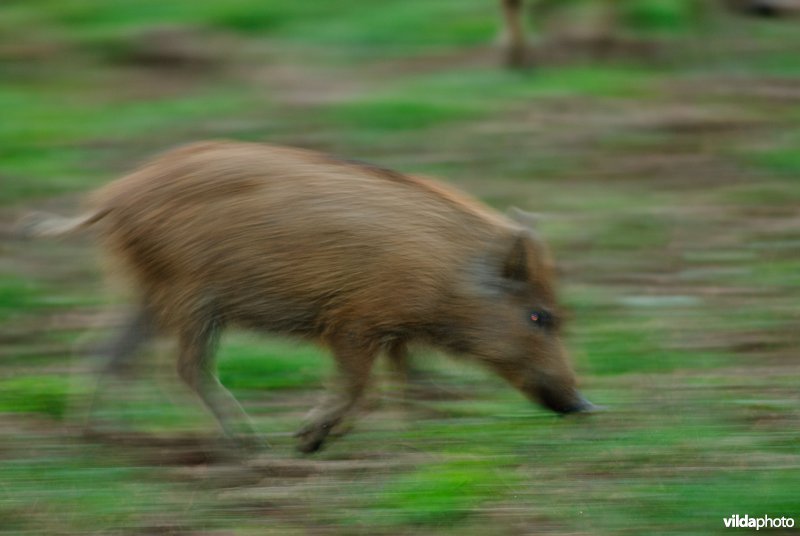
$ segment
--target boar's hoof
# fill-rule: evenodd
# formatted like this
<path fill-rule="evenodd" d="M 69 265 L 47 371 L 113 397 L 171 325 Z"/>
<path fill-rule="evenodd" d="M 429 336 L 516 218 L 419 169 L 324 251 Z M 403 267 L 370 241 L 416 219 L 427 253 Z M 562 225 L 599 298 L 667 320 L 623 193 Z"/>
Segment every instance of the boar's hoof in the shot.
<path fill-rule="evenodd" d="M 307 454 L 313 453 L 319 451 L 322 447 L 331 430 L 331 426 L 326 423 L 310 423 L 295 434 L 298 439 L 297 449 L 301 452 Z"/>
<path fill-rule="evenodd" d="M 324 443 L 324 438 L 314 438 L 307 440 L 301 440 L 297 446 L 297 450 L 304 454 L 312 454 L 320 450 Z"/>

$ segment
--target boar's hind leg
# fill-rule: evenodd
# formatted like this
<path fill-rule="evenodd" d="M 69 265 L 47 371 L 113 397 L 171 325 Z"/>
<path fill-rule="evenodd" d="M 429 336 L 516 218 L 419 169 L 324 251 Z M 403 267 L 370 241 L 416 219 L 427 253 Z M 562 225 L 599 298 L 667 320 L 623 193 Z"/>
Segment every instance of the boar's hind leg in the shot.
<path fill-rule="evenodd" d="M 215 417 L 225 434 L 242 446 L 259 446 L 259 441 L 247 416 L 231 393 L 224 388 L 217 378 L 214 371 L 214 356 L 221 329 L 214 321 L 194 325 L 194 329 L 186 329 L 180 334 L 179 341 L 178 372 L 181 378 L 198 396 Z"/>
<path fill-rule="evenodd" d="M 339 370 L 339 381 L 336 391 L 310 413 L 308 424 L 301 429 L 296 435 L 299 439 L 298 450 L 307 453 L 315 452 L 321 448 L 329 434 L 355 412 L 369 383 L 370 373 L 380 347 L 369 345 L 339 344 L 332 344 L 333 351 Z"/>
<path fill-rule="evenodd" d="M 145 307 L 141 307 L 126 322 L 115 337 L 94 353 L 105 361 L 98 373 L 97 384 L 87 406 L 83 412 L 85 421 L 84 425 L 87 430 L 91 430 L 97 405 L 108 383 L 109 379 L 121 376 L 125 369 L 137 355 L 143 344 L 149 340 L 154 335 L 154 328 L 151 316 Z"/>

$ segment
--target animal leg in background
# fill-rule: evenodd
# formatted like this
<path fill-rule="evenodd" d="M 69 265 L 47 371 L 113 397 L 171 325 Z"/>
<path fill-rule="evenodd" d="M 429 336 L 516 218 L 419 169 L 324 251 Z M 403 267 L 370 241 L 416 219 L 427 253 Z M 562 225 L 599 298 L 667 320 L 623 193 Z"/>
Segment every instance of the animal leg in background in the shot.
<path fill-rule="evenodd" d="M 509 66 L 516 67 L 521 67 L 525 64 L 526 47 L 522 15 L 522 6 L 523 0 L 501 0 L 505 25 L 505 33 L 504 37 L 507 41 L 506 47 L 506 61 Z"/>

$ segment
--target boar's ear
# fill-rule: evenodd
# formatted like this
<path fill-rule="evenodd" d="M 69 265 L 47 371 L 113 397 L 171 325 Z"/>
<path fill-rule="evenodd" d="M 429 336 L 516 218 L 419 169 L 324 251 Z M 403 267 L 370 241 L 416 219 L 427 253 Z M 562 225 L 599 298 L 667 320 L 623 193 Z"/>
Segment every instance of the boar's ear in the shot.
<path fill-rule="evenodd" d="M 502 274 L 504 278 L 517 281 L 527 281 L 529 278 L 528 253 L 528 235 L 524 232 L 520 232 L 514 237 L 511 248 L 506 254 L 503 263 Z"/>
<path fill-rule="evenodd" d="M 508 207 L 507 216 L 520 225 L 532 230 L 534 230 L 544 218 L 541 214 L 526 211 L 514 206 Z"/>

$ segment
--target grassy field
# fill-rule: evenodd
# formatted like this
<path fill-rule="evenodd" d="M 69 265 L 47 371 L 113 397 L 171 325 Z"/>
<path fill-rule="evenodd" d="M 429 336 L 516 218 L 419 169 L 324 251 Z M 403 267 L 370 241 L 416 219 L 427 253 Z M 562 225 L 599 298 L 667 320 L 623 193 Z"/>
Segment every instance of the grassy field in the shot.
<path fill-rule="evenodd" d="M 498 8 L 491 0 L 413 0 L 302 2 L 269 0 L 3 1 L 0 11 L 0 531 L 21 534 L 704 534 L 724 532 L 723 516 L 800 516 L 800 355 L 800 28 L 797 21 L 722 18 L 698 38 L 679 2 L 642 0 L 631 14 L 631 33 L 652 40 L 657 56 L 589 59 L 585 51 L 523 71 L 504 71 L 497 42 Z M 158 346 L 107 396 L 103 416 L 128 428 L 91 438 L 76 434 L 75 407 L 93 388 L 87 349 L 108 334 L 123 307 L 121 292 L 106 289 L 90 239 L 28 243 L 12 238 L 12 222 L 32 208 L 75 214 L 82 194 L 130 169 L 154 153 L 187 141 L 214 137 L 300 145 L 411 172 L 440 176 L 502 210 L 512 204 L 545 214 L 541 227 L 562 266 L 562 295 L 573 316 L 567 336 L 585 393 L 608 410 L 590 418 L 560 419 L 534 406 L 479 368 L 419 349 L 416 361 L 425 374 L 424 396 L 406 408 L 379 382 L 371 410 L 347 436 L 312 458 L 294 453 L 292 434 L 319 395 L 333 365 L 312 345 L 231 332 L 222 342 L 219 372 L 273 446 L 262 454 L 242 458 L 226 451 L 212 423 L 173 378 L 169 344 Z"/>

